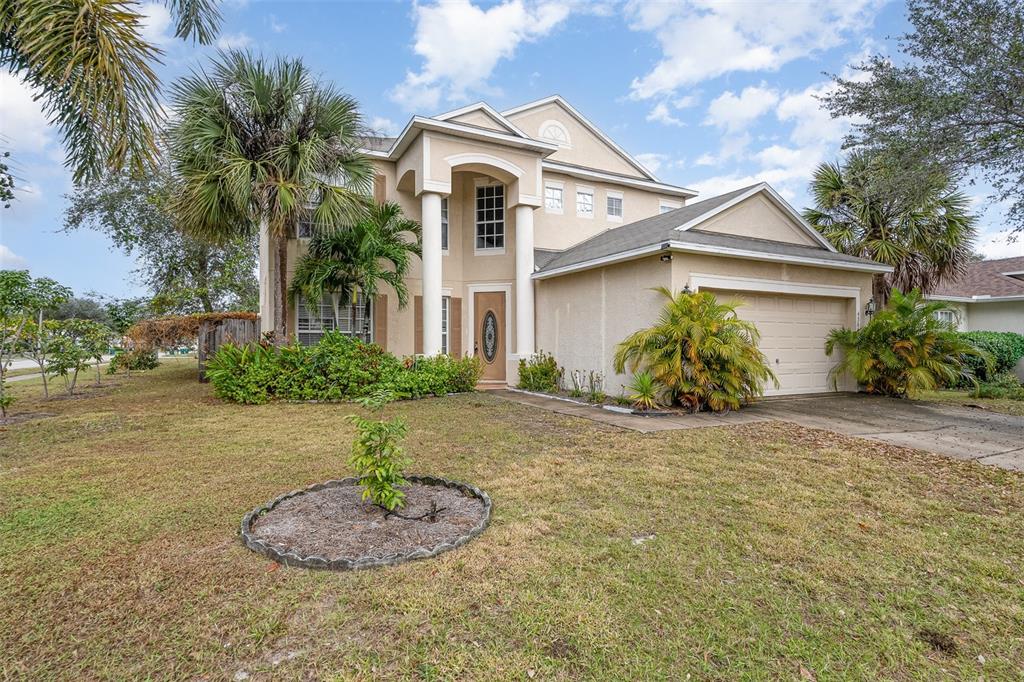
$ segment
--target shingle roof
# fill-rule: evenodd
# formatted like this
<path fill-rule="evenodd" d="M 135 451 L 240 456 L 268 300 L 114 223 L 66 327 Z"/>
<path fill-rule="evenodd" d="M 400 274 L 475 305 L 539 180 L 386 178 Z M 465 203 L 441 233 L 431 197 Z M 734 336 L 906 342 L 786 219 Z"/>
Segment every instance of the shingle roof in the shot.
<path fill-rule="evenodd" d="M 1024 296 L 1024 275 L 1010 276 L 1003 273 L 1024 273 L 1024 257 L 1015 257 L 993 260 L 978 261 L 971 264 L 965 276 L 954 282 L 944 283 L 931 293 L 931 297 L 942 296 L 964 297 L 981 296 Z"/>
<path fill-rule="evenodd" d="M 671 241 L 704 246 L 753 251 L 773 255 L 810 257 L 844 263 L 866 264 L 872 261 L 830 251 L 822 247 L 801 245 L 747 237 L 708 232 L 693 228 L 683 231 L 675 228 L 702 217 L 757 186 L 752 185 L 629 224 L 607 230 L 556 254 L 540 266 L 540 273 Z"/>

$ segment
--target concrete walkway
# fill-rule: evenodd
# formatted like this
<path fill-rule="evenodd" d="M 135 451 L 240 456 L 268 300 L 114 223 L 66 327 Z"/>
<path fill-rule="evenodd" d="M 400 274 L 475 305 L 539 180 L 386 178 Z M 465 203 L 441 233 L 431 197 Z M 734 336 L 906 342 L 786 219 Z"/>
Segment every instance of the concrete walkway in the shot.
<path fill-rule="evenodd" d="M 959 406 L 875 397 L 861 394 L 837 394 L 765 399 L 737 413 L 717 415 L 707 413 L 664 417 L 646 417 L 612 412 L 601 408 L 507 390 L 494 393 L 513 401 L 645 433 L 669 430 L 721 426 L 772 420 L 789 421 L 806 427 L 825 429 L 852 436 L 865 438 L 1024 472 L 1024 418 Z"/>

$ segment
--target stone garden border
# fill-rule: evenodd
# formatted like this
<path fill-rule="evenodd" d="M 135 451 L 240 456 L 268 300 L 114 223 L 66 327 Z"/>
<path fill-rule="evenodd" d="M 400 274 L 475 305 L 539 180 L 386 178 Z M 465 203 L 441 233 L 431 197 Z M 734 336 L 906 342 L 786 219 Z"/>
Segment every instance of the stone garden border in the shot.
<path fill-rule="evenodd" d="M 282 502 L 297 496 L 333 487 L 358 484 L 358 478 L 352 477 L 330 480 L 286 493 L 246 514 L 241 521 L 241 537 L 244 545 L 253 551 L 286 566 L 314 569 L 342 571 L 356 570 L 395 565 L 414 560 L 430 558 L 461 546 L 483 532 L 489 524 L 492 511 L 492 503 L 488 494 L 472 485 L 439 477 L 408 475 L 406 479 L 411 483 L 454 488 L 483 502 L 484 514 L 480 522 L 466 533 L 452 540 L 444 542 L 429 550 L 424 548 L 377 557 L 344 557 L 333 560 L 318 555 L 302 556 L 293 552 L 281 551 L 253 535 L 251 526 L 259 517 L 273 509 Z"/>

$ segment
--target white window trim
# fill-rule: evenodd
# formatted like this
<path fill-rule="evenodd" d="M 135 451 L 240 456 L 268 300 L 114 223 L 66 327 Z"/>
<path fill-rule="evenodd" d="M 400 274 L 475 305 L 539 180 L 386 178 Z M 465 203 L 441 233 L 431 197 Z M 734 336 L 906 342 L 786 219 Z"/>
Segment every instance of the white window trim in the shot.
<path fill-rule="evenodd" d="M 607 220 L 611 222 L 623 222 L 625 204 L 624 206 L 624 194 L 620 191 L 610 190 L 606 190 L 605 211 Z M 623 214 L 619 216 L 615 216 L 608 213 L 608 198 L 616 198 L 620 200 L 620 208 Z"/>
<path fill-rule="evenodd" d="M 544 195 L 543 197 L 545 213 L 557 215 L 564 215 L 565 193 L 565 183 L 561 181 L 553 181 L 549 180 L 544 182 Z M 557 210 L 549 208 L 547 205 L 547 188 L 558 189 L 562 191 L 562 208 Z"/>
<path fill-rule="evenodd" d="M 556 144 L 559 148 L 566 149 L 572 149 L 571 136 L 566 126 L 560 121 L 552 119 L 547 119 L 538 127 L 538 139 L 551 144 Z M 544 130 L 552 126 L 561 129 L 565 136 L 565 142 L 556 141 L 550 138 L 543 137 Z"/>
<path fill-rule="evenodd" d="M 378 343 L 375 337 L 376 325 L 376 318 L 377 312 L 375 308 L 375 302 L 371 300 L 369 307 L 369 330 L 368 335 L 369 339 L 368 343 Z M 295 296 L 291 302 L 295 307 L 295 315 L 294 330 L 296 342 L 299 338 L 299 314 L 300 296 Z M 300 332 L 308 334 L 319 334 L 321 338 L 326 332 L 331 330 L 322 330 L 318 332 L 314 331 Z M 342 334 L 350 337 L 356 336 L 355 334 Z M 302 300 L 301 305 L 306 307 L 306 301 Z"/>
<path fill-rule="evenodd" d="M 681 202 L 663 198 L 659 198 L 659 213 L 668 212 L 663 209 L 674 210 L 680 208 L 684 205 Z"/>
<path fill-rule="evenodd" d="M 488 178 L 478 178 L 474 180 L 473 202 L 472 206 L 473 228 L 472 235 L 474 251 L 474 256 L 502 256 L 506 254 L 507 241 L 509 232 L 508 227 L 509 217 L 507 203 L 507 188 L 502 182 Z M 477 204 L 476 189 L 487 186 L 503 186 L 503 192 L 502 196 L 503 204 L 503 213 L 504 217 L 503 222 L 503 241 L 506 245 L 501 247 L 483 248 L 477 247 L 476 239 L 477 235 L 477 227 L 476 218 Z"/>
<path fill-rule="evenodd" d="M 576 185 L 574 195 L 574 200 L 576 207 L 576 213 L 577 217 L 585 219 L 593 219 L 596 211 L 596 204 L 595 206 L 596 194 L 594 188 L 589 186 Z M 578 195 L 582 193 L 591 195 L 591 214 L 587 215 L 580 212 L 579 199 Z"/>

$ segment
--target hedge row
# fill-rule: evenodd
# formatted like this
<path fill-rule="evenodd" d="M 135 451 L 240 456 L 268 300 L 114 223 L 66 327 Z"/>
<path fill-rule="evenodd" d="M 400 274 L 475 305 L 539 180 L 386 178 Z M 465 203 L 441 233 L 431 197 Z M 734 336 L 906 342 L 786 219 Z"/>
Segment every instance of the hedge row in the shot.
<path fill-rule="evenodd" d="M 329 332 L 314 346 L 289 345 L 280 347 L 257 344 L 243 346 L 223 345 L 207 364 L 206 375 L 218 397 L 232 402 L 260 404 L 275 400 L 350 400 L 385 390 L 392 392 L 397 399 L 404 399 L 474 390 L 481 372 L 479 361 L 475 358 L 454 359 L 447 356 L 400 360 L 377 345 L 364 343 L 336 332 Z"/>
<path fill-rule="evenodd" d="M 1011 332 L 972 331 L 960 333 L 963 337 L 970 341 L 974 346 L 990 355 L 994 363 L 991 369 L 987 367 L 984 358 L 968 357 L 965 364 L 980 381 L 987 381 L 1000 374 L 1012 371 L 1015 366 L 1024 355 L 1024 335 Z"/>

